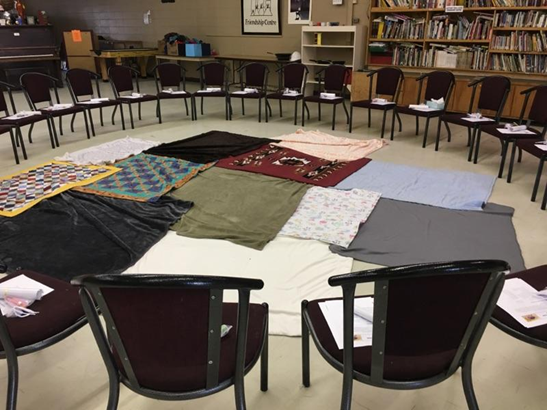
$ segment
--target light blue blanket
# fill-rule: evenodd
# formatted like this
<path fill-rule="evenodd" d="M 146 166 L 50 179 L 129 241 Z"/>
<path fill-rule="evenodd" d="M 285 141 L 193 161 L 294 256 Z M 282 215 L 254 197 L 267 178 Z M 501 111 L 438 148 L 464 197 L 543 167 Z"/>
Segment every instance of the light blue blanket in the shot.
<path fill-rule="evenodd" d="M 346 190 L 357 188 L 381 193 L 383 198 L 434 206 L 450 209 L 463 210 L 481 210 L 483 206 L 488 200 L 492 192 L 496 179 L 492 176 L 473 173 L 423 168 L 378 161 L 371 162 L 338 184 L 335 188 Z"/>

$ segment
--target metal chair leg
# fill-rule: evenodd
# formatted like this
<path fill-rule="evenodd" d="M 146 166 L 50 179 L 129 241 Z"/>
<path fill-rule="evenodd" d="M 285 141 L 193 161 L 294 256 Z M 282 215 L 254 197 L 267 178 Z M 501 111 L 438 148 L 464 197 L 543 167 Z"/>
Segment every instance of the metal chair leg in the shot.
<path fill-rule="evenodd" d="M 298 107 L 298 99 L 295 99 L 295 103 L 294 116 L 294 124 L 296 127 L 297 123 Z"/>
<path fill-rule="evenodd" d="M 477 128 L 474 127 L 473 130 L 470 135 L 471 135 L 468 145 L 469 148 L 468 153 L 468 162 L 471 162 L 474 149 L 475 140 L 476 136 Z"/>
<path fill-rule="evenodd" d="M 394 131 L 395 125 L 396 109 L 393 109 L 391 126 L 390 139 L 390 140 L 394 140 Z"/>
<path fill-rule="evenodd" d="M 307 300 L 303 300 L 301 304 L 301 317 L 302 337 L 301 341 L 302 345 L 302 380 L 303 386 L 307 388 L 310 387 L 310 342 L 309 344 L 310 333 L 304 315 L 308 302 Z"/>
<path fill-rule="evenodd" d="M 243 98 L 241 98 L 242 108 L 242 115 L 245 116 L 245 99 Z"/>
<path fill-rule="evenodd" d="M 332 104 L 333 107 L 332 112 L 332 128 L 333 132 L 335 130 L 336 118 L 336 110 L 337 106 L 336 104 Z"/>
<path fill-rule="evenodd" d="M 271 115 L 271 106 L 270 108 L 269 103 L 267 97 L 265 97 L 265 121 L 267 124 L 269 120 L 269 116 Z"/>
<path fill-rule="evenodd" d="M 260 374 L 261 391 L 264 392 L 268 391 L 268 380 L 269 358 L 269 322 L 268 305 L 266 304 L 262 304 L 266 310 L 266 321 L 265 338 L 263 348 L 261 353 Z"/>
<path fill-rule="evenodd" d="M 282 108 L 282 101 L 283 100 L 279 99 L 279 107 L 280 117 L 283 117 Z"/>
<path fill-rule="evenodd" d="M 523 151 L 521 147 L 518 147 L 518 160 L 517 158 L 518 163 L 521 163 L 522 161 L 522 157 Z"/>
<path fill-rule="evenodd" d="M 451 142 L 451 130 L 450 130 L 448 122 L 445 121 L 445 126 L 447 130 L 448 136 L 447 141 L 450 142 Z"/>
<path fill-rule="evenodd" d="M 544 195 L 541 208 L 542 210 L 546 210 L 547 206 L 547 184 L 544 193 Z"/>
<path fill-rule="evenodd" d="M 16 164 L 20 164 L 17 148 L 16 143 L 16 137 L 15 137 L 12 129 L 10 129 L 9 132 L 12 146 L 15 160 Z"/>
<path fill-rule="evenodd" d="M 349 115 L 347 107 L 345 103 L 345 100 L 342 100 L 342 104 L 346 115 L 346 123 L 349 124 Z"/>
<path fill-rule="evenodd" d="M 101 107 L 99 107 L 100 119 L 100 123 L 103 128 L 104 126 L 104 121 L 103 112 L 103 108 Z M 115 109 L 117 108 L 115 105 Z"/>
<path fill-rule="evenodd" d="M 89 109 L 88 112 L 89 116 L 89 120 L 92 134 L 95 138 L 96 135 L 94 126 L 94 122 L 92 116 L 92 109 Z"/>
<path fill-rule="evenodd" d="M 426 148 L 427 144 L 428 135 L 430 119 L 432 118 L 428 117 L 427 116 L 423 141 L 422 148 Z"/>
<path fill-rule="evenodd" d="M 120 114 L 122 125 L 122 129 L 124 130 L 126 129 L 124 116 L 123 105 L 124 104 L 120 104 Z"/>
<path fill-rule="evenodd" d="M 535 202 L 540 183 L 543 170 L 543 168 L 546 158 L 541 158 L 538 166 L 538 170 L 536 176 L 534 184 L 533 191 L 531 199 L 532 202 Z"/>
<path fill-rule="evenodd" d="M 415 133 L 416 136 L 419 135 L 419 116 L 416 116 L 415 119 L 416 126 Z"/>
<path fill-rule="evenodd" d="M 187 99 L 188 98 L 184 98 L 185 107 L 186 111 L 186 115 L 189 116 L 189 109 Z"/>
<path fill-rule="evenodd" d="M 54 148 L 59 147 L 59 143 L 58 136 L 55 124 L 54 118 L 51 118 L 51 126 L 53 131 L 54 143 Z"/>
<path fill-rule="evenodd" d="M 321 103 L 318 103 L 318 121 L 321 121 L 322 120 L 322 116 Z"/>
<path fill-rule="evenodd" d="M 63 131 L 63 127 L 62 116 L 59 116 L 59 131 L 61 136 L 63 136 L 64 135 Z"/>
<path fill-rule="evenodd" d="M 32 132 L 34 128 L 34 124 L 35 123 L 31 124 L 28 132 L 28 139 L 31 144 L 32 142 Z"/>
<path fill-rule="evenodd" d="M 204 97 L 201 97 L 201 114 L 203 117 L 204 113 Z"/>
<path fill-rule="evenodd" d="M 435 151 L 438 151 L 439 149 L 440 135 L 442 122 L 441 117 L 439 117 L 437 130 L 435 146 Z"/>
<path fill-rule="evenodd" d="M 306 105 L 305 109 L 306 109 L 308 121 L 310 120 L 310 112 L 308 106 Z"/>
<path fill-rule="evenodd" d="M 475 149 L 474 156 L 474 161 L 473 159 L 474 164 L 477 164 L 478 160 L 479 152 L 480 148 L 480 144 L 482 132 L 482 131 L 479 127 L 478 132 L 476 139 Z"/>
<path fill-rule="evenodd" d="M 72 116 L 70 127 L 71 128 L 71 132 L 73 132 L 74 134 L 75 130 L 74 125 L 76 117 L 76 113 L 75 112 Z"/>
<path fill-rule="evenodd" d="M 19 141 L 22 151 L 24 159 L 27 160 L 28 158 L 25 146 L 24 141 L 20 127 L 18 127 L 16 128 L 16 132 L 15 139 Z"/>
<path fill-rule="evenodd" d="M 305 125 L 305 109 L 306 103 L 303 99 L 301 114 L 302 117 L 301 124 L 303 128 Z"/>
<path fill-rule="evenodd" d="M 371 125 L 371 110 L 369 107 L 368 112 L 368 126 L 370 129 Z"/>
<path fill-rule="evenodd" d="M 262 98 L 259 98 L 258 101 L 258 122 L 261 123 L 262 117 Z"/>
<path fill-rule="evenodd" d="M 55 149 L 55 139 L 53 129 L 51 125 L 51 120 L 52 119 L 48 118 L 46 120 L 48 128 L 52 149 Z"/>
<path fill-rule="evenodd" d="M 383 116 L 381 132 L 381 138 L 383 139 L 384 137 L 385 125 L 387 113 L 387 110 L 383 110 Z"/>
<path fill-rule="evenodd" d="M 87 137 L 89 140 L 91 137 L 91 135 L 89 130 L 89 126 L 87 114 L 87 110 L 84 109 L 82 112 L 82 113 L 84 117 L 85 128 Z"/>
<path fill-rule="evenodd" d="M 111 119 L 112 125 L 115 125 L 115 115 L 117 111 L 118 107 L 118 105 L 117 104 L 114 108 L 113 113 L 112 111 Z M 122 104 L 118 104 L 120 105 L 120 109 L 122 109 L 123 111 Z"/>
<path fill-rule="evenodd" d="M 138 116 L 139 120 L 142 120 L 141 109 L 141 104 L 139 101 L 138 106 Z"/>
<path fill-rule="evenodd" d="M 399 132 L 402 132 L 402 122 L 398 112 L 396 111 L 395 113 L 398 121 L 399 127 Z"/>
<path fill-rule="evenodd" d="M 509 169 L 507 179 L 507 183 L 511 183 L 512 176 L 514 163 L 516 151 L 516 139 L 515 141 L 511 141 L 513 144 L 511 152 L 511 156 L 509 165 Z"/>
<path fill-rule="evenodd" d="M 130 117 L 131 128 L 134 129 L 134 122 L 132 109 L 132 105 L 130 102 L 128 105 L 129 109 Z"/>
<path fill-rule="evenodd" d="M 158 114 L 159 124 L 162 124 L 162 118 L 161 105 L 161 101 L 158 97 L 157 102 L 157 108 Z"/>
<path fill-rule="evenodd" d="M 502 151 L 502 157 L 500 162 L 500 166 L 498 176 L 498 178 L 502 178 L 506 159 L 509 142 L 507 139 L 504 143 Z"/>
<path fill-rule="evenodd" d="M 469 410 L 479 410 L 478 403 L 475 395 L 472 381 L 471 366 L 470 364 L 465 364 L 462 367 L 462 378 L 463 388 Z"/>
<path fill-rule="evenodd" d="M 349 133 L 352 133 L 353 114 L 353 106 L 354 105 L 350 104 L 350 108 L 349 123 Z"/>

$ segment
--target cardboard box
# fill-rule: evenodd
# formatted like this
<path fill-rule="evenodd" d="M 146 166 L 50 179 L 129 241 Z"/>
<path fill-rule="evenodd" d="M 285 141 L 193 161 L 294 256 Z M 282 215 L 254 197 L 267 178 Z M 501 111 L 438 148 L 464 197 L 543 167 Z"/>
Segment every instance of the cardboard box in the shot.
<path fill-rule="evenodd" d="M 178 56 L 184 56 L 186 55 L 186 51 L 185 44 L 178 43 L 174 42 L 176 43 L 167 43 L 166 49 L 167 51 L 167 55 Z"/>
<path fill-rule="evenodd" d="M 166 54 L 166 44 L 165 40 L 159 40 L 158 43 L 158 53 L 162 54 Z"/>

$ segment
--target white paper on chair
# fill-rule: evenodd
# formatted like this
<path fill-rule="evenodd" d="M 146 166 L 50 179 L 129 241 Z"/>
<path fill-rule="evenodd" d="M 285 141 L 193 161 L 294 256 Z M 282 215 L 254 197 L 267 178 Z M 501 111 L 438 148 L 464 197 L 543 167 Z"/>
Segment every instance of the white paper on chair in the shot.
<path fill-rule="evenodd" d="M 54 111 L 66 109 L 73 107 L 73 104 L 55 104 L 52 106 L 46 107 L 45 110 L 52 111 Z"/>
<path fill-rule="evenodd" d="M 78 102 L 80 103 L 78 104 L 98 104 L 102 102 L 110 101 L 110 99 L 105 97 L 103 98 L 93 98 L 87 101 Z"/>
<path fill-rule="evenodd" d="M 383 101 L 377 101 L 373 100 L 372 99 L 371 104 L 378 105 L 390 105 L 395 104 L 395 102 Z"/>
<path fill-rule="evenodd" d="M 504 128 L 499 128 L 496 130 L 502 134 L 519 134 L 532 135 L 536 135 L 536 133 L 526 129 L 518 131 L 511 131 L 510 129 Z"/>
<path fill-rule="evenodd" d="M 174 95 L 181 94 L 187 94 L 187 92 L 183 90 L 177 90 L 167 89 L 162 91 L 165 93 L 172 94 Z"/>
<path fill-rule="evenodd" d="M 330 93 L 322 92 L 324 93 L 320 93 L 320 98 L 322 99 L 333 100 L 339 98 L 335 93 Z"/>
<path fill-rule="evenodd" d="M 203 90 L 199 90 L 198 93 L 206 93 L 221 92 L 222 90 L 221 88 L 211 87 L 210 87 Z"/>
<path fill-rule="evenodd" d="M 231 94 L 238 95 L 244 95 L 249 94 L 249 92 L 242 90 L 238 91 L 231 92 L 233 93 Z"/>
<path fill-rule="evenodd" d="M 470 117 L 463 117 L 462 120 L 463 120 L 474 123 L 481 122 L 490 122 L 495 120 L 485 117 L 478 118 Z"/>
<path fill-rule="evenodd" d="M 543 142 L 541 143 L 537 143 L 536 142 L 535 147 L 543 151 L 547 151 L 547 144 Z"/>
<path fill-rule="evenodd" d="M 339 349 L 343 350 L 343 300 L 332 300 L 319 303 L 319 306 L 325 318 Z M 373 326 L 370 321 L 358 315 L 354 315 L 354 347 L 364 347 L 372 345 L 372 334 Z M 355 308 L 362 311 L 371 311 L 373 304 L 373 297 L 366 297 L 364 298 L 356 298 L 354 302 Z"/>
<path fill-rule="evenodd" d="M 427 104 L 422 104 L 416 105 L 413 104 L 409 105 L 409 108 L 413 110 L 425 112 L 439 111 L 439 109 L 431 108 L 426 105 Z"/>
<path fill-rule="evenodd" d="M 15 120 L 25 118 L 36 115 L 41 115 L 41 112 L 37 111 L 22 111 L 18 113 L 8 117 L 3 118 L 5 119 L 10 120 Z"/>
<path fill-rule="evenodd" d="M 6 293 L 10 296 L 17 297 L 17 293 L 18 291 L 25 294 L 29 293 L 33 293 L 40 296 L 33 299 L 38 300 L 42 297 L 47 295 L 55 290 L 47 286 L 24 275 L 20 275 L 4 282 L 0 283 L 0 294 L 6 294 Z"/>
<path fill-rule="evenodd" d="M 537 290 L 520 278 L 513 278 L 505 281 L 504 287 L 497 304 L 517 321 L 526 328 L 533 328 L 547 324 L 547 297 L 540 294 Z"/>

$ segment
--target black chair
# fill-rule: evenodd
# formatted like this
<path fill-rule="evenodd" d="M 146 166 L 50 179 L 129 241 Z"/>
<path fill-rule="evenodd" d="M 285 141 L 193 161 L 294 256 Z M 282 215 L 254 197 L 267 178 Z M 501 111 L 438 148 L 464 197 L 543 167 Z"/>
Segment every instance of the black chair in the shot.
<path fill-rule="evenodd" d="M 2 282 L 23 274 L 30 278 L 54 289 L 52 293 L 33 303 L 29 308 L 40 313 L 36 315 L 23 318 L 7 318 L 0 314 L 0 358 L 7 359 L 8 378 L 6 410 L 15 410 L 17 402 L 18 382 L 18 357 L 40 351 L 63 340 L 85 325 L 87 321 L 76 290 L 67 283 L 51 277 L 33 272 L 25 271 L 18 271 L 0 280 Z"/>
<path fill-rule="evenodd" d="M 415 80 L 419 82 L 418 94 L 416 104 L 420 104 L 424 101 L 443 98 L 445 102 L 444 109 L 433 111 L 421 111 L 412 109 L 407 106 L 396 106 L 396 113 L 415 116 L 416 122 L 416 135 L 419 135 L 419 118 L 423 116 L 426 120 L 422 147 L 425 148 L 427 143 L 430 119 L 438 117 L 440 122 L 440 117 L 445 114 L 447 108 L 455 85 L 455 77 L 451 72 L 445 71 L 435 71 L 421 75 Z M 422 99 L 423 82 L 427 79 L 427 84 L 425 90 L 425 94 Z"/>
<path fill-rule="evenodd" d="M 245 409 L 244 376 L 261 357 L 261 391 L 267 391 L 268 349 L 268 305 L 249 304 L 250 291 L 263 288 L 262 280 L 205 276 L 161 275 L 98 275 L 80 277 L 72 280 L 72 284 L 80 287 L 80 296 L 93 333 L 108 371 L 110 389 L 107 409 L 117 409 L 120 382 L 135 392 L 147 397 L 162 400 L 185 400 L 198 398 L 213 394 L 234 385 L 237 410 Z M 239 303 L 223 303 L 224 290 L 238 290 Z M 221 327 L 224 324 L 233 326 L 227 336 L 221 339 Z M 104 328 L 94 307 L 96 301 L 106 324 Z"/>
<path fill-rule="evenodd" d="M 279 102 L 280 117 L 283 117 L 283 112 L 282 101 L 294 101 L 295 106 L 294 111 L 294 125 L 297 125 L 298 113 L 298 101 L 303 100 L 304 96 L 304 91 L 306 86 L 309 70 L 304 64 L 298 63 L 291 63 L 280 68 L 276 71 L 281 79 L 278 83 L 282 84 L 283 88 L 273 93 L 266 94 L 266 122 L 268 122 L 268 116 L 269 100 L 278 100 Z M 297 93 L 295 94 L 287 94 L 286 89 Z"/>
<path fill-rule="evenodd" d="M 53 106 L 54 102 L 50 90 L 53 87 L 56 104 L 61 104 L 57 87 L 57 79 L 51 76 L 40 73 L 24 73 L 20 78 L 20 83 L 24 92 L 30 108 L 35 111 L 39 111 L 48 117 L 53 136 L 52 143 L 52 148 L 59 147 L 58 137 L 55 125 L 54 118 L 59 118 L 59 131 L 62 136 L 63 132 L 62 118 L 67 115 L 74 115 L 80 113 L 84 115 L 85 127 L 88 140 L 90 135 L 86 110 L 80 106 L 73 106 L 66 108 L 54 110 L 50 110 L 46 107 L 42 108 L 38 108 L 37 104 L 48 103 L 49 107 Z M 29 137 L 29 142 L 33 142 Z"/>
<path fill-rule="evenodd" d="M 534 143 L 544 140 L 547 133 L 547 85 L 543 85 L 530 88 L 521 92 L 525 97 L 518 123 L 529 125 L 534 123 L 543 128 L 540 130 L 528 127 L 528 130 L 535 134 L 503 134 L 498 131 L 499 125 L 486 125 L 480 128 L 478 133 L 474 157 L 475 164 L 478 158 L 481 138 L 482 133 L 492 136 L 500 140 L 502 147 L 502 156 L 498 176 L 499 178 L 503 177 L 503 173 L 507 154 L 510 145 L 512 144 L 512 149 L 507 178 L 507 182 L 511 182 L 516 151 L 519 147 L 519 162 L 521 161 L 523 149 L 540 159 L 540 162 L 532 196 L 532 201 L 534 201 L 537 193 L 545 159 L 547 152 L 534 147 Z M 528 115 L 525 120 L 525 116 L 532 93 L 535 95 Z"/>
<path fill-rule="evenodd" d="M 92 112 L 93 109 L 99 109 L 100 121 L 101 126 L 104 126 L 103 112 L 103 108 L 114 107 L 112 114 L 112 124 L 115 125 L 115 114 L 119 105 L 122 122 L 122 127 L 125 131 L 125 126 L 123 118 L 123 109 L 121 103 L 116 100 L 108 100 L 89 103 L 92 98 L 102 98 L 100 89 L 99 80 L 102 76 L 88 70 L 75 68 L 67 71 L 66 76 L 71 96 L 75 105 L 83 106 L 87 110 L 91 127 L 92 135 L 96 136 Z M 74 126 L 75 114 L 71 122 L 71 129 L 74 130 Z M 95 91 L 92 83 L 95 82 Z M 82 100 L 80 100 L 81 97 L 86 97 Z"/>
<path fill-rule="evenodd" d="M 540 326 L 532 328 L 526 328 L 518 322 L 508 313 L 500 307 L 496 307 L 492 315 L 490 322 L 495 326 L 501 330 L 517 339 L 538 347 L 547 348 L 547 326 Z M 521 279 L 539 291 L 547 288 L 547 264 L 530 269 L 505 276 L 507 279 L 517 278 Z"/>
<path fill-rule="evenodd" d="M 241 99 L 242 109 L 242 115 L 245 115 L 245 99 L 249 99 L 258 100 L 258 121 L 260 124 L 262 117 L 262 100 L 266 98 L 269 70 L 264 64 L 253 62 L 242 66 L 237 71 L 240 77 L 240 92 L 230 92 L 230 99 Z M 258 91 L 255 92 L 242 94 L 241 92 L 246 88 L 252 88 Z M 266 111 L 268 108 L 266 105 L 265 107 Z"/>
<path fill-rule="evenodd" d="M 341 286 L 343 293 L 343 351 L 338 348 L 319 305 L 324 300 L 302 301 L 302 333 L 303 383 L 305 387 L 310 387 L 309 350 L 309 336 L 310 332 L 320 353 L 326 361 L 343 374 L 342 402 L 341 409 L 350 410 L 353 380 L 374 386 L 397 390 L 406 390 L 423 388 L 437 384 L 449 378 L 461 367 L 464 390 L 469 409 L 477 410 L 478 406 L 473 387 L 471 373 L 473 357 L 503 287 L 505 272 L 510 269 L 507 263 L 500 261 L 464 261 L 385 268 L 331 277 L 328 282 L 332 286 Z M 356 284 L 374 282 L 374 301 L 372 347 L 354 348 L 354 304 Z"/>
<path fill-rule="evenodd" d="M 229 68 L 219 62 L 211 62 L 201 65 L 197 70 L 199 71 L 200 79 L 200 90 L 194 93 L 194 99 L 197 97 L 201 97 L 200 105 L 201 111 L 201 115 L 204 115 L 204 99 L 214 97 L 219 98 L 224 98 L 225 102 L 225 112 L 226 120 L 230 120 L 232 111 L 230 99 L 230 93 L 228 79 Z M 220 88 L 220 91 L 207 92 L 206 88 Z M 197 108 L 195 107 L 196 103 L 194 105 L 194 116 L 197 120 Z"/>
<path fill-rule="evenodd" d="M 486 77 L 478 78 L 469 83 L 467 87 L 473 87 L 468 113 L 479 112 L 486 110 L 494 112 L 494 123 L 499 123 L 511 86 L 511 82 L 509 78 L 502 76 L 490 76 Z M 467 114 L 445 114 L 440 117 L 437 132 L 435 150 L 438 151 L 440 139 L 441 122 L 444 122 L 448 132 L 448 140 L 450 143 L 451 133 L 448 123 L 466 127 L 468 135 L 468 144 L 469 148 L 468 161 L 471 161 L 473 153 L 477 132 L 486 125 L 492 125 L 492 122 L 470 122 L 465 120 Z M 481 86 L 478 102 L 476 108 L 474 104 L 477 91 L 480 84 Z"/>
<path fill-rule="evenodd" d="M 191 108 L 191 119 L 194 120 L 194 100 L 191 93 L 186 92 L 186 69 L 179 64 L 171 63 L 162 63 L 157 65 L 153 68 L 158 100 L 178 100 L 182 99 L 184 102 L 187 116 L 190 115 L 188 104 L 188 99 L 190 100 Z M 175 92 L 170 92 L 165 89 L 170 89 Z"/>
<path fill-rule="evenodd" d="M 29 140 L 31 140 L 31 136 L 34 125 L 35 124 L 42 121 L 47 121 L 50 139 L 54 145 L 50 124 L 46 115 L 39 114 L 26 117 L 14 119 L 0 118 L 0 134 L 11 132 L 10 135 L 16 164 L 20 164 L 17 147 L 21 147 L 24 159 L 28 159 L 24 142 L 21 130 L 21 127 L 30 125 L 28 136 Z M 16 115 L 17 111 L 12 92 L 15 87 L 10 84 L 0 81 L 0 88 L 3 87 L 7 90 L 12 113 Z M 6 117 L 11 116 L 10 109 L 4 95 L 3 90 L 0 89 L 0 112 L 3 112 Z M 15 134 L 12 133 L 11 128 L 15 128 Z"/>
<path fill-rule="evenodd" d="M 321 104 L 332 105 L 332 130 L 335 130 L 336 114 L 336 109 L 339 104 L 342 104 L 345 111 L 348 124 L 350 119 L 348 110 L 345 103 L 345 96 L 347 88 L 347 81 L 349 69 L 343 65 L 333 64 L 318 72 L 319 78 L 319 83 L 318 87 L 321 92 L 333 93 L 337 96 L 333 99 L 329 99 L 321 98 L 320 94 L 304 97 L 302 108 L 302 126 L 305 125 L 304 109 L 307 108 L 307 103 L 309 102 L 318 104 L 318 118 L 321 122 Z"/>
<path fill-rule="evenodd" d="M 359 108 L 368 108 L 368 126 L 370 129 L 371 123 L 371 109 L 383 111 L 383 116 L 381 132 L 381 138 L 384 137 L 386 117 L 388 111 L 393 110 L 391 134 L 391 140 L 393 140 L 394 134 L 394 129 L 395 117 L 397 117 L 399 124 L 399 131 L 402 131 L 402 124 L 395 108 L 398 102 L 400 93 L 404 79 L 404 74 L 399 68 L 391 67 L 385 67 L 378 70 L 372 70 L 366 75 L 370 78 L 369 91 L 369 98 L 366 100 L 355 101 L 351 103 L 350 108 L 349 132 L 352 133 L 353 123 L 353 111 L 354 107 Z M 375 95 L 389 96 L 394 104 L 380 105 L 373 103 L 373 98 L 374 78 L 376 78 L 376 82 Z"/>
<path fill-rule="evenodd" d="M 115 97 L 120 104 L 120 109 L 122 110 L 123 104 L 127 104 L 129 109 L 130 116 L 131 128 L 134 129 L 134 123 L 132 107 L 133 104 L 138 104 L 138 116 L 139 120 L 142 120 L 141 104 L 145 102 L 156 102 L 156 115 L 158 118 L 160 125 L 162 122 L 160 100 L 157 96 L 144 94 L 140 93 L 139 77 L 140 73 L 136 70 L 130 67 L 118 65 L 109 67 L 108 74 Z M 135 91 L 139 96 L 134 98 L 130 98 Z M 122 113 L 122 122 L 124 122 L 123 117 L 123 110 Z"/>

